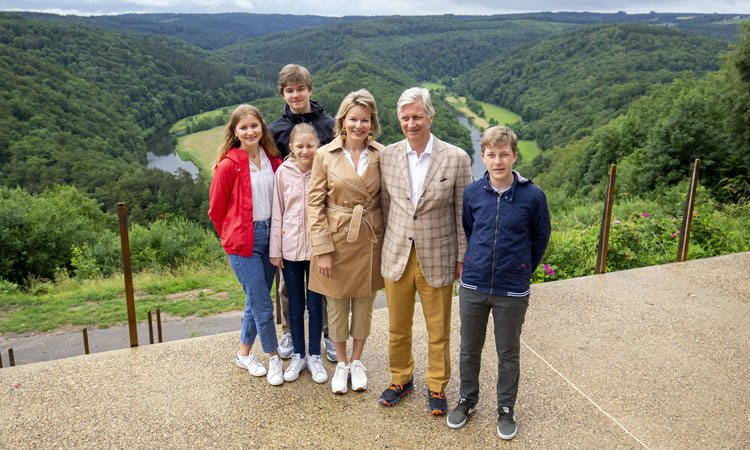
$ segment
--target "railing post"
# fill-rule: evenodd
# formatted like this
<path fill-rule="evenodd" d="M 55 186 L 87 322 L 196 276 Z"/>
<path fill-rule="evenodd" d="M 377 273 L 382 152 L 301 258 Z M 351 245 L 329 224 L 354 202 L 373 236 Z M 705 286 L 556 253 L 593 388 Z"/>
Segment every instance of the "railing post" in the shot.
<path fill-rule="evenodd" d="M 2 355 L 0 352 L 0 369 L 4 368 L 3 367 Z"/>
<path fill-rule="evenodd" d="M 679 239 L 676 262 L 683 262 L 687 260 L 692 220 L 700 166 L 700 159 L 695 159 L 693 172 L 689 189 L 685 204 L 682 223 L 679 235 Z"/>
<path fill-rule="evenodd" d="M 12 348 L 9 348 L 8 351 L 9 362 L 9 366 L 11 367 L 15 366 L 15 363 L 14 352 Z"/>
<path fill-rule="evenodd" d="M 160 313 L 160 307 L 157 307 L 156 310 L 157 324 L 157 328 L 158 342 L 162 344 L 162 327 Z"/>
<path fill-rule="evenodd" d="M 595 272 L 596 274 L 600 274 L 606 272 L 606 263 L 608 252 L 608 243 L 611 221 L 611 215 L 613 204 L 616 173 L 616 165 L 612 164 L 610 168 L 610 173 L 605 202 L 604 203 L 599 239 Z"/>
<path fill-rule="evenodd" d="M 150 311 L 149 309 L 147 312 L 148 323 L 149 337 L 149 344 L 154 344 L 153 326 L 151 309 Z"/>
<path fill-rule="evenodd" d="M 118 204 L 118 211 L 121 241 L 123 268 L 125 283 L 125 289 L 130 341 L 130 347 L 138 347 L 138 341 L 133 287 L 130 254 L 129 238 L 127 220 L 127 206 L 123 201 Z"/>
<path fill-rule="evenodd" d="M 87 328 L 83 328 L 82 330 L 84 349 L 84 353 L 88 355 L 89 353 L 89 344 L 88 337 Z"/>

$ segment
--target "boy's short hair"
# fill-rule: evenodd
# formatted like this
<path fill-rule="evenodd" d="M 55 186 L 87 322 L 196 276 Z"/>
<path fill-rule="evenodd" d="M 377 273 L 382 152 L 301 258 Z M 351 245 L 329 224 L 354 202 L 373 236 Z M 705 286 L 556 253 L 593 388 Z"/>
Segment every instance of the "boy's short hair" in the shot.
<path fill-rule="evenodd" d="M 312 91 L 312 78 L 309 72 L 305 67 L 295 64 L 289 64 L 284 66 L 279 73 L 278 82 L 279 93 L 283 96 L 283 91 L 286 86 L 293 85 L 307 85 L 308 90 Z"/>
<path fill-rule="evenodd" d="M 511 128 L 506 126 L 494 126 L 489 128 L 482 134 L 481 141 L 481 154 L 483 155 L 486 149 L 491 146 L 503 146 L 509 143 L 514 155 L 518 153 L 517 146 L 517 136 Z"/>

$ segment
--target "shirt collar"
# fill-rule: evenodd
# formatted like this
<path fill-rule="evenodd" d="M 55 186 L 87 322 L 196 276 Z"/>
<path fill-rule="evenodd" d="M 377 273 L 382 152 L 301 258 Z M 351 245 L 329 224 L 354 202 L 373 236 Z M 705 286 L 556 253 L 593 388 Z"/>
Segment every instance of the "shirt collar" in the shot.
<path fill-rule="evenodd" d="M 433 147 L 434 137 L 430 132 L 430 138 L 427 144 L 423 153 L 431 154 Z M 412 149 L 407 139 L 406 142 L 406 150 L 407 154 L 411 152 L 417 153 Z"/>

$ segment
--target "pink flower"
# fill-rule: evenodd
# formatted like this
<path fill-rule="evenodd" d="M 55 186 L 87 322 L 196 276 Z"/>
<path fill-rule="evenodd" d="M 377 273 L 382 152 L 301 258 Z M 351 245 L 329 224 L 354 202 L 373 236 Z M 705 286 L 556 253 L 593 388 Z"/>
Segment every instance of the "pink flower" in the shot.
<path fill-rule="evenodd" d="M 618 225 L 622 222 L 618 219 L 615 219 L 614 222 L 614 224 Z"/>
<path fill-rule="evenodd" d="M 671 235 L 671 236 L 673 239 L 678 235 L 674 232 L 672 232 Z"/>
<path fill-rule="evenodd" d="M 649 213 L 645 212 L 641 214 L 642 217 L 647 218 L 649 217 Z"/>
<path fill-rule="evenodd" d="M 549 276 L 553 276 L 555 274 L 555 270 L 553 269 L 548 269 L 547 271 L 547 275 Z"/>
<path fill-rule="evenodd" d="M 546 272 L 549 268 L 549 265 L 548 264 L 545 264 L 544 263 L 543 268 Z"/>

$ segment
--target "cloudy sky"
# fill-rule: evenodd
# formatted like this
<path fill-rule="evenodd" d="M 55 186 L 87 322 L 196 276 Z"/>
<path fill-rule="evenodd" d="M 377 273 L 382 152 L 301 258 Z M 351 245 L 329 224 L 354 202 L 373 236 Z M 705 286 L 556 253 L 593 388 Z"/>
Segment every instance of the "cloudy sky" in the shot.
<path fill-rule="evenodd" d="M 417 15 L 450 14 L 484 15 L 532 11 L 577 11 L 612 12 L 623 10 L 630 13 L 667 12 L 727 13 L 750 14 L 750 0 L 641 0 L 633 1 L 611 0 L 570 0 L 565 2 L 546 0 L 530 0 L 522 2 L 511 2 L 492 0 L 423 0 L 419 1 L 409 0 L 0 0 L 0 11 L 16 10 L 48 12 L 59 14 L 94 15 L 132 13 L 153 13 L 164 12 L 187 13 L 208 13 L 231 12 L 304 14 L 331 16 L 362 15 Z"/>

